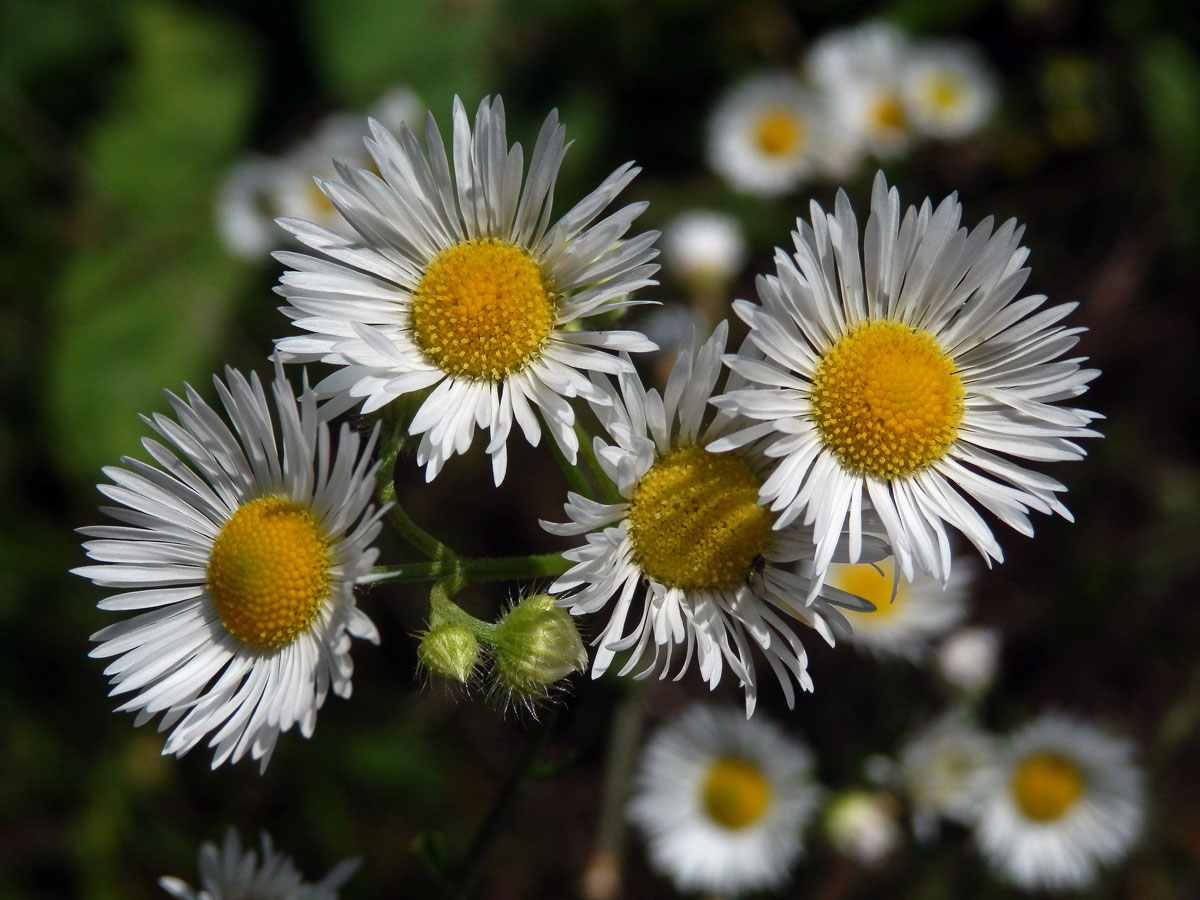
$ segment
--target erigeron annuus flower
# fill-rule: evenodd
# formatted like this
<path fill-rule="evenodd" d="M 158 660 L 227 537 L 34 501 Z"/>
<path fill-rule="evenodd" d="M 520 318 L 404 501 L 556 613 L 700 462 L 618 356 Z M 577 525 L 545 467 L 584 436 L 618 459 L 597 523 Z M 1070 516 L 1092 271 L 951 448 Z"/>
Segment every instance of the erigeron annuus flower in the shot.
<path fill-rule="evenodd" d="M 353 875 L 359 860 L 347 860 L 340 863 L 317 883 L 306 883 L 291 858 L 274 850 L 270 836 L 265 831 L 261 833 L 261 865 L 257 851 L 247 848 L 244 853 L 237 832 L 230 827 L 220 848 L 210 841 L 203 844 L 199 853 L 200 889 L 195 889 L 178 877 L 164 876 L 159 881 L 159 887 L 178 900 L 337 900 L 337 890 Z"/>
<path fill-rule="evenodd" d="M 892 25 L 877 20 L 824 34 L 812 47 L 806 61 L 807 76 L 824 95 L 834 121 L 844 133 L 852 136 L 860 147 L 882 157 L 895 157 L 906 150 L 912 137 L 912 126 L 902 89 L 911 51 L 906 37 Z"/>
<path fill-rule="evenodd" d="M 909 56 L 903 75 L 902 91 L 906 108 L 916 129 L 925 134 L 942 139 L 961 138 L 979 129 L 986 121 L 994 107 L 997 93 L 995 77 L 980 53 L 973 45 L 963 41 L 928 41 L 916 45 Z"/>
<path fill-rule="evenodd" d="M 754 76 L 734 85 L 719 98 L 710 115 L 707 130 L 706 155 L 711 168 L 737 190 L 760 195 L 777 195 L 789 192 L 825 168 L 830 147 L 828 113 L 818 97 L 793 76 L 781 73 Z"/>
<path fill-rule="evenodd" d="M 705 209 L 689 209 L 675 216 L 663 227 L 662 252 L 664 266 L 676 278 L 695 290 L 719 289 L 736 277 L 746 260 L 746 242 L 742 227 L 736 218 L 726 213 Z"/>
<path fill-rule="evenodd" d="M 982 731 L 958 711 L 953 710 L 917 731 L 906 740 L 899 751 L 897 779 L 908 800 L 914 832 L 920 840 L 930 840 L 936 835 L 940 819 L 945 819 L 963 824 L 973 821 L 979 802 L 979 777 L 996 759 L 996 743 L 992 736 Z"/>
<path fill-rule="evenodd" d="M 713 444 L 712 449 L 728 449 L 767 438 L 767 454 L 780 460 L 760 494 L 780 514 L 775 527 L 785 527 L 800 517 L 814 528 L 817 573 L 824 572 L 848 522 L 852 561 L 859 518 L 870 508 L 879 516 L 906 579 L 918 568 L 946 580 L 952 564 L 947 524 L 961 531 L 989 561 L 1003 556 L 992 531 L 968 498 L 1023 534 L 1032 535 L 1029 510 L 1071 516 L 1057 496 L 1064 485 L 1011 459 L 1043 462 L 1079 459 L 1085 454 L 1075 440 L 1099 435 L 1087 426 L 1098 414 L 1061 404 L 1081 395 L 1098 371 L 1080 368 L 1081 358 L 1062 359 L 1084 329 L 1058 324 L 1077 304 L 1044 308 L 1044 295 L 1015 298 L 1028 274 L 1020 229 L 1012 219 L 993 232 L 990 218 L 971 231 L 959 227 L 962 208 L 953 195 L 934 208 L 929 201 L 901 216 L 900 199 L 878 174 L 860 259 L 857 222 L 845 194 L 839 192 L 833 216 L 812 205 L 812 225 L 798 220 L 794 256 L 776 251 L 777 276 L 759 278 L 760 305 L 737 300 L 735 310 L 750 328 L 747 344 L 766 355 L 765 363 L 739 354 L 725 357 L 728 364 L 754 385 L 713 400 L 758 422 Z"/>
<path fill-rule="evenodd" d="M 969 565 L 960 562 L 945 584 L 925 572 L 916 572 L 911 580 L 899 577 L 891 558 L 874 563 L 836 563 L 830 566 L 826 578 L 827 585 L 870 601 L 875 609 L 845 612 L 852 631 L 846 641 L 879 657 L 899 657 L 919 662 L 928 652 L 932 641 L 961 622 L 966 615 L 966 594 L 970 579 Z"/>
<path fill-rule="evenodd" d="M 416 457 L 431 480 L 450 456 L 467 451 L 477 428 L 487 429 L 495 482 L 502 482 L 507 466 L 506 443 L 515 421 L 531 445 L 540 440 L 539 415 L 571 462 L 578 448 L 570 397 L 604 400 L 585 372 L 619 373 L 632 365 L 609 351 L 647 351 L 655 346 L 635 331 L 584 331 L 581 320 L 630 306 L 629 293 L 652 282 L 655 231 L 624 239 L 625 232 L 646 204 L 633 203 L 596 222 L 598 216 L 639 171 L 628 163 L 555 222 L 551 217 L 552 192 L 567 144 L 554 112 L 541 128 L 525 179 L 521 145 L 508 146 L 502 102 L 483 100 L 472 129 L 462 102 L 454 101 L 453 170 L 432 115 L 425 124 L 427 155 L 406 126 L 395 136 L 374 122 L 367 144 L 381 177 L 363 169 L 337 165 L 338 180 L 319 184 L 355 232 L 353 239 L 296 219 L 279 223 L 321 256 L 284 252 L 277 257 L 289 267 L 276 290 L 289 301 L 282 311 L 307 333 L 277 342 L 287 361 L 323 361 L 340 367 L 315 387 L 331 415 L 361 403 L 364 413 L 377 410 L 403 395 L 431 388 L 409 426 L 420 439 Z"/>
<path fill-rule="evenodd" d="M 1126 854 L 1141 830 L 1145 801 L 1141 773 L 1131 760 L 1133 746 L 1094 725 L 1052 712 L 1041 716 L 1009 736 L 998 761 L 980 776 L 981 803 L 975 827 L 975 839 L 984 855 L 1003 878 L 1025 889 L 1063 889 L 1083 887 L 1095 881 L 1101 866 L 1114 863 Z"/>
<path fill-rule="evenodd" d="M 705 891 L 729 897 L 785 884 L 791 867 L 804 853 L 803 830 L 814 814 L 821 790 L 812 777 L 813 761 L 808 748 L 760 716 L 748 721 L 736 710 L 695 705 L 653 734 L 641 757 L 627 814 L 646 837 L 650 861 L 682 891 Z"/>
<path fill-rule="evenodd" d="M 720 374 L 728 323 L 723 321 L 701 348 L 692 337 L 680 349 L 663 394 L 645 388 L 633 374 L 620 376 L 620 393 L 593 408 L 609 437 L 595 439 L 598 461 L 620 493 L 621 503 L 596 502 L 571 493 L 565 508 L 570 521 L 562 524 L 541 523 L 555 535 L 587 535 L 586 545 L 563 552 L 575 565 L 556 580 L 550 589 L 574 615 L 600 612 L 612 603 L 608 621 L 594 642 L 593 678 L 605 673 L 618 652 L 630 651 L 620 674 L 628 674 L 649 656 L 641 677 L 657 668 L 665 678 L 677 649 L 684 654 L 677 677 L 681 677 L 695 655 L 702 678 L 714 689 L 727 666 L 745 688 L 748 716 L 754 707 L 758 691 L 751 646 L 758 646 L 782 685 L 789 705 L 794 701 L 792 678 L 805 690 L 812 690 L 805 651 L 794 629 L 799 622 L 816 629 L 830 644 L 845 622 L 827 597 L 816 597 L 812 581 L 798 568 L 810 559 L 814 548 L 800 528 L 772 529 L 772 513 L 758 501 L 767 462 L 753 447 L 729 453 L 711 453 L 704 446 L 739 420 L 722 412 L 705 425 L 707 402 Z M 880 559 L 888 553 L 882 542 L 869 538 L 867 552 Z M 841 596 L 834 601 L 849 606 L 864 606 L 857 598 Z"/>
<path fill-rule="evenodd" d="M 272 392 L 280 433 L 278 440 L 268 398 L 258 378 L 227 369 L 225 382 L 213 380 L 233 429 L 189 386 L 182 398 L 167 392 L 178 421 L 158 414 L 146 420 L 165 443 L 147 437 L 142 442 L 154 465 L 128 457 L 103 472 L 111 481 L 98 489 L 118 505 L 102 509 L 120 524 L 82 528 L 87 555 L 96 563 L 72 571 L 116 592 L 98 603 L 101 610 L 141 612 L 95 633 L 91 657 L 107 658 L 113 696 L 129 695 L 117 710 L 137 712 L 135 726 L 162 714 L 159 730 L 172 729 L 162 752 L 182 756 L 208 736 L 215 767 L 248 754 L 265 768 L 279 734 L 296 726 L 308 738 L 330 687 L 337 696 L 350 696 L 353 665 L 349 653 L 351 636 L 379 642 L 373 623 L 356 606 L 352 587 L 370 576 L 378 552 L 370 545 L 381 528 L 372 507 L 375 468 L 370 461 L 375 436 L 365 442 L 344 425 L 335 451 L 307 384 L 297 402 L 277 360 Z"/>

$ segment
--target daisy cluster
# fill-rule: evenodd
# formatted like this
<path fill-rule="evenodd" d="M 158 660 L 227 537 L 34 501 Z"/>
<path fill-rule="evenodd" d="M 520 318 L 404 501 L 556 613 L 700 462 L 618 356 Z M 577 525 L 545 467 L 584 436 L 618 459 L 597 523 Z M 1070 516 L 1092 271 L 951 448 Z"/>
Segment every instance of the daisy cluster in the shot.
<path fill-rule="evenodd" d="M 819 35 L 795 70 L 772 71 L 750 76 L 729 87 L 717 100 L 709 116 L 706 148 L 709 166 L 736 190 L 764 196 L 786 194 L 810 180 L 838 180 L 852 175 L 868 157 L 892 161 L 904 155 L 919 139 L 962 140 L 984 127 L 997 101 L 996 79 L 977 47 L 962 39 L 910 40 L 899 29 L 883 21 L 875 20 Z"/>
<path fill-rule="evenodd" d="M 1094 884 L 1103 868 L 1118 863 L 1138 840 L 1145 814 L 1143 775 L 1133 760 L 1133 745 L 1101 727 L 1060 713 L 1044 713 L 1004 737 L 983 732 L 962 710 L 953 711 L 908 736 L 894 762 L 872 757 L 876 784 L 833 791 L 818 781 L 819 761 L 805 743 L 762 715 L 748 721 L 736 710 L 697 704 L 655 729 L 641 753 L 625 813 L 643 840 L 650 864 L 682 892 L 734 897 L 784 887 L 814 841 L 824 838 L 835 852 L 865 870 L 894 864 L 907 839 L 902 813 L 907 810 L 914 840 L 927 846 L 937 838 L 940 822 L 951 822 L 966 832 L 997 877 L 1027 891 L 1075 890 Z M 820 836 L 805 836 L 820 821 Z"/>

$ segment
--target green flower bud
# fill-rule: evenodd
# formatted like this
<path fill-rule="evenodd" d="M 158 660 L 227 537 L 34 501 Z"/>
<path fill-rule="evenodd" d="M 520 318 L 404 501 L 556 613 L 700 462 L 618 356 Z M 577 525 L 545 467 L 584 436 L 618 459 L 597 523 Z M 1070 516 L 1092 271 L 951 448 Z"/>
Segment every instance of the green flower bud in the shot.
<path fill-rule="evenodd" d="M 417 652 L 419 664 L 432 673 L 466 684 L 478 661 L 479 645 L 471 630 L 463 625 L 442 622 L 424 633 L 418 646 Z"/>
<path fill-rule="evenodd" d="M 547 696 L 549 687 L 572 672 L 583 670 L 587 665 L 587 652 L 571 615 L 556 604 L 552 595 L 539 594 L 525 598 L 515 606 L 495 625 L 493 654 L 497 684 L 519 701 L 527 702 Z"/>

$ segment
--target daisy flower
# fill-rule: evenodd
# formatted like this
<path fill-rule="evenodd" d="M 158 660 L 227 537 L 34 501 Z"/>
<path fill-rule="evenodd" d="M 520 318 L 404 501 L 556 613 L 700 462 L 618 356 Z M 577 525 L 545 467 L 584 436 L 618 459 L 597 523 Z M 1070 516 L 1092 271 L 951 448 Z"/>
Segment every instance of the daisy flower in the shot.
<path fill-rule="evenodd" d="M 798 219 L 794 258 L 777 249 L 777 276 L 758 279 L 761 306 L 737 300 L 734 309 L 750 328 L 747 343 L 767 356 L 765 363 L 741 354 L 725 357 L 729 366 L 755 384 L 714 399 L 714 404 L 760 421 L 710 446 L 723 451 L 768 437 L 767 455 L 780 459 L 760 494 L 780 514 L 774 527 L 785 527 L 802 515 L 815 532 L 817 573 L 825 572 L 848 519 L 852 562 L 859 518 L 870 507 L 881 519 L 905 578 L 912 579 L 915 566 L 946 581 L 952 562 L 946 524 L 960 530 L 988 560 L 1003 560 L 999 544 L 969 498 L 1021 533 L 1032 535 L 1029 510 L 1072 517 L 1057 495 L 1065 486 L 1010 459 L 1050 461 L 1079 459 L 1085 454 L 1075 440 L 1099 435 L 1086 426 L 1099 414 L 1059 404 L 1081 395 L 1098 371 L 1080 368 L 1081 358 L 1062 359 L 1084 329 L 1058 324 L 1077 304 L 1045 308 L 1042 294 L 1013 300 L 1028 276 L 1020 228 L 1011 219 L 994 232 L 989 218 L 971 231 L 959 227 L 962 207 L 953 195 L 934 208 L 929 201 L 901 216 L 899 195 L 877 175 L 861 261 L 857 222 L 845 194 L 839 191 L 833 216 L 812 205 L 812 226 Z"/>
<path fill-rule="evenodd" d="M 960 41 L 932 41 L 918 45 L 910 56 L 903 74 L 902 91 L 906 107 L 917 130 L 933 137 L 948 139 L 961 138 L 977 130 L 984 124 L 994 108 L 997 93 L 995 78 L 982 56 L 973 45 Z"/>
<path fill-rule="evenodd" d="M 745 262 L 747 251 L 744 233 L 738 220 L 727 213 L 703 209 L 691 209 L 679 214 L 669 221 L 663 230 L 662 249 L 664 265 L 673 276 L 695 289 L 719 288 L 725 285 L 739 273 Z"/>
<path fill-rule="evenodd" d="M 568 459 L 574 461 L 578 446 L 570 397 L 603 398 L 585 372 L 626 372 L 632 364 L 607 351 L 648 351 L 656 348 L 638 332 L 581 330 L 582 319 L 632 306 L 627 294 L 652 282 L 655 232 L 622 239 L 645 203 L 631 204 L 597 222 L 597 217 L 639 171 L 630 164 L 623 165 L 558 221 L 551 220 L 552 193 L 567 143 L 555 112 L 546 119 L 535 145 L 525 183 L 521 145 L 507 146 L 503 102 L 484 98 L 472 128 L 461 100 L 454 100 L 452 168 L 433 116 L 426 121 L 427 155 L 406 126 L 395 136 L 375 121 L 367 145 L 379 174 L 337 164 L 338 179 L 317 182 L 355 234 L 348 238 L 308 222 L 287 218 L 279 223 L 320 256 L 283 252 L 276 257 L 289 267 L 277 289 L 289 304 L 281 309 L 307 335 L 284 338 L 277 343 L 288 362 L 321 360 L 340 367 L 315 387 L 331 415 L 361 403 L 363 412 L 375 411 L 401 396 L 430 389 L 408 427 L 420 440 L 416 456 L 431 481 L 450 456 L 467 451 L 477 428 L 487 428 L 495 483 L 503 481 L 507 463 L 506 442 L 515 420 L 531 445 L 540 440 L 539 414 Z"/>
<path fill-rule="evenodd" d="M 935 654 L 935 668 L 947 684 L 968 695 L 979 695 L 991 686 L 996 677 L 1001 649 L 999 635 L 995 629 L 980 627 L 958 629 L 939 641 Z"/>
<path fill-rule="evenodd" d="M 823 168 L 828 138 L 827 115 L 819 99 L 791 75 L 771 73 L 754 76 L 734 85 L 719 98 L 709 117 L 706 153 L 710 167 L 736 190 L 767 196 L 787 193 L 818 173 Z"/>
<path fill-rule="evenodd" d="M 926 573 L 916 573 L 911 581 L 897 577 L 893 560 L 889 558 L 876 563 L 832 564 L 825 581 L 830 586 L 870 601 L 875 609 L 845 612 L 852 631 L 847 641 L 879 657 L 901 657 L 917 662 L 928 653 L 931 641 L 960 623 L 966 615 L 966 594 L 970 579 L 969 568 L 961 564 L 953 570 L 946 585 Z"/>
<path fill-rule="evenodd" d="M 267 254 L 277 243 L 279 232 L 271 213 L 274 192 L 279 172 L 279 162 L 268 157 L 255 154 L 244 159 L 230 170 L 218 190 L 214 208 L 217 231 L 227 251 L 232 255 L 245 260 L 265 259 Z"/>
<path fill-rule="evenodd" d="M 654 649 L 641 678 L 661 665 L 660 677 L 666 677 L 676 646 L 686 648 L 677 678 L 681 677 L 695 655 L 702 678 L 714 689 L 727 665 L 746 690 L 747 716 L 753 711 L 758 691 L 750 645 L 758 645 L 782 685 L 789 706 L 794 702 L 792 678 L 805 690 L 812 690 L 805 651 L 793 628 L 797 621 L 816 629 L 829 643 L 846 622 L 826 598 L 812 597 L 812 581 L 796 569 L 814 550 L 801 528 L 772 529 L 772 513 L 758 501 L 766 459 L 752 449 L 716 454 L 703 447 L 737 419 L 723 412 L 704 425 L 707 403 L 720 373 L 728 326 L 724 320 L 700 348 L 692 335 L 680 350 L 663 394 L 645 389 L 634 375 L 621 375 L 619 396 L 593 408 L 610 438 L 595 438 L 598 461 L 621 495 L 620 502 L 602 503 L 571 493 L 565 508 L 570 521 L 564 524 L 541 523 L 551 533 L 570 536 L 587 535 L 586 545 L 563 552 L 575 565 L 556 580 L 550 589 L 575 616 L 601 611 L 615 596 L 608 622 L 597 638 L 592 675 L 603 675 L 619 651 L 631 651 L 620 675 L 628 674 Z M 851 606 L 866 606 L 855 597 L 836 600 Z M 881 557 L 888 551 L 877 541 L 871 548 Z"/>
<path fill-rule="evenodd" d="M 652 864 L 671 879 L 680 891 L 707 891 L 727 897 L 785 884 L 790 867 L 804 854 L 803 829 L 815 813 L 820 791 L 812 776 L 813 761 L 809 749 L 760 716 L 748 721 L 737 711 L 695 704 L 652 736 L 641 757 L 627 816 L 645 835 Z"/>
<path fill-rule="evenodd" d="M 930 840 L 936 835 L 941 818 L 964 824 L 971 822 L 978 802 L 978 777 L 994 760 L 996 752 L 994 739 L 976 727 L 957 711 L 951 711 L 913 734 L 900 749 L 897 779 L 909 802 L 914 832 L 920 840 Z"/>
<path fill-rule="evenodd" d="M 319 883 L 305 883 L 290 857 L 274 851 L 270 836 L 265 832 L 261 832 L 262 858 L 260 867 L 257 852 L 249 848 L 243 852 L 236 830 L 230 828 L 220 849 L 210 841 L 203 844 L 199 853 L 200 889 L 194 889 L 181 879 L 166 875 L 159 880 L 159 887 L 178 900 L 241 900 L 248 897 L 257 900 L 337 900 L 337 890 L 351 877 L 358 865 L 358 860 L 346 860 L 336 866 Z"/>
<path fill-rule="evenodd" d="M 901 87 L 911 53 L 906 37 L 892 25 L 879 21 L 871 21 L 851 28 L 836 30 L 823 35 L 811 48 L 806 63 L 808 78 L 824 95 L 835 122 L 846 133 L 853 136 L 858 145 L 880 157 L 895 157 L 906 150 L 913 134 Z"/>
<path fill-rule="evenodd" d="M 143 612 L 96 632 L 91 657 L 114 658 L 105 670 L 115 695 L 130 695 L 117 711 L 137 711 L 135 726 L 163 714 L 158 730 L 173 728 L 162 752 L 181 756 L 210 734 L 214 768 L 249 754 L 265 768 L 279 734 L 295 726 L 308 738 L 329 690 L 344 698 L 351 693 L 350 637 L 379 642 L 373 623 L 356 607 L 352 586 L 370 576 L 378 552 L 370 546 L 381 527 L 371 504 L 376 466 L 370 464 L 374 435 L 362 446 L 359 437 L 343 425 L 336 452 L 308 385 L 297 402 L 277 360 L 272 394 L 281 432 L 278 441 L 268 399 L 258 378 L 227 369 L 225 382 L 213 380 L 233 429 L 187 385 L 183 398 L 167 393 L 179 421 L 157 414 L 146 421 L 166 443 L 147 437 L 142 443 L 154 465 L 128 457 L 103 472 L 111 481 L 98 489 L 118 505 L 101 509 L 119 524 L 83 528 L 86 554 L 96 563 L 72 571 L 116 592 L 98 603 L 101 610 Z"/>
<path fill-rule="evenodd" d="M 1100 865 L 1114 863 L 1126 854 L 1140 831 L 1144 813 L 1142 775 L 1131 761 L 1132 745 L 1095 726 L 1058 714 L 1044 714 L 1010 736 L 999 760 L 980 776 L 982 799 L 974 836 L 983 854 L 1003 878 L 1025 889 L 1062 889 L 1083 887 L 1095 881 Z"/>

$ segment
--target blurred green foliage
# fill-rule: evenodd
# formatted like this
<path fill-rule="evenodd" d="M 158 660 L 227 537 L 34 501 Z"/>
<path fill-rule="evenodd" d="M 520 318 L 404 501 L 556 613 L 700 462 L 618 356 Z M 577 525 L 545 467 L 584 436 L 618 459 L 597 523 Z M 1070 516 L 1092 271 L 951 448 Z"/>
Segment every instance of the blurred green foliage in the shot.
<path fill-rule="evenodd" d="M 1020 216 L 1033 252 L 1031 289 L 1082 302 L 1083 349 L 1105 373 L 1087 399 L 1109 417 L 1089 459 L 1065 474 L 1078 524 L 1039 521 L 1037 540 L 1004 539 L 1009 561 L 980 581 L 976 620 L 1000 628 L 1006 644 L 1003 687 L 987 715 L 1005 726 L 1050 703 L 1097 715 L 1138 736 L 1153 764 L 1154 826 L 1137 857 L 1089 897 L 1200 897 L 1200 782 L 1195 769 L 1198 556 L 1200 404 L 1194 312 L 1200 225 L 1200 26 L 1189 4 L 1019 0 L 849 2 L 553 0 L 311 0 L 243 4 L 228 0 L 6 0 L 0 7 L 0 598 L 0 897 L 126 900 L 162 896 L 154 881 L 168 872 L 196 882 L 195 850 L 233 823 L 250 842 L 261 826 L 314 877 L 345 856 L 365 859 L 343 897 L 430 896 L 432 881 L 412 847 L 419 840 L 460 854 L 522 743 L 523 724 L 415 683 L 414 634 L 426 613 L 420 589 L 376 589 L 363 602 L 384 633 L 382 649 L 356 649 L 355 699 L 326 706 L 312 741 L 286 735 L 265 777 L 249 764 L 210 773 L 203 752 L 181 761 L 159 757 L 163 737 L 112 712 L 99 663 L 86 657 L 89 634 L 112 619 L 93 608 L 100 592 L 65 572 L 83 561 L 73 527 L 97 521 L 99 467 L 139 451 L 140 414 L 166 408 L 161 391 L 189 381 L 209 397 L 208 375 L 227 362 L 264 371 L 271 340 L 285 333 L 270 292 L 277 266 L 239 263 L 224 253 L 213 226 L 213 193 L 230 167 L 248 151 L 277 152 L 329 110 L 366 108 L 389 84 L 410 84 L 446 128 L 452 96 L 504 95 L 512 138 L 530 145 L 542 116 L 557 105 L 574 143 L 558 190 L 560 211 L 620 162 L 635 157 L 645 168 L 628 197 L 651 199 L 646 228 L 689 206 L 722 206 L 744 222 L 754 257 L 734 296 L 746 296 L 810 198 L 829 204 L 834 186 L 821 184 L 779 201 L 736 196 L 703 169 L 701 144 L 708 103 L 726 83 L 755 69 L 789 67 L 821 31 L 881 13 L 917 33 L 974 38 L 1004 80 L 1003 113 L 982 140 L 959 147 L 928 145 L 888 170 L 907 203 L 960 190 L 969 218 Z M 608 716 L 622 694 L 616 681 L 581 682 L 555 732 L 554 749 L 572 762 L 544 791 L 532 790 L 494 858 L 484 897 L 562 898 L 573 894 L 594 835 Z M 819 750 L 825 778 L 848 784 L 866 754 L 891 747 L 913 717 L 934 711 L 939 700 L 919 672 L 814 649 L 816 689 L 787 720 Z M 478 459 L 456 460 L 430 489 L 411 479 L 412 513 L 461 532 L 464 546 L 553 549 L 534 520 L 561 516 L 561 485 L 535 486 L 544 458 L 514 450 L 516 482 L 462 515 L 462 496 L 483 496 L 488 478 Z M 915 847 L 890 869 L 829 887 L 836 861 L 818 847 L 797 877 L 798 896 L 1004 897 L 958 834 L 941 846 Z M 668 888 L 631 850 L 626 897 L 662 897 Z M 659 689 L 654 716 L 703 691 L 688 683 Z M 871 172 L 864 170 L 845 186 L 861 206 Z M 677 301 L 683 290 L 666 279 L 652 298 Z M 498 609 L 502 591 L 475 598 Z"/>

